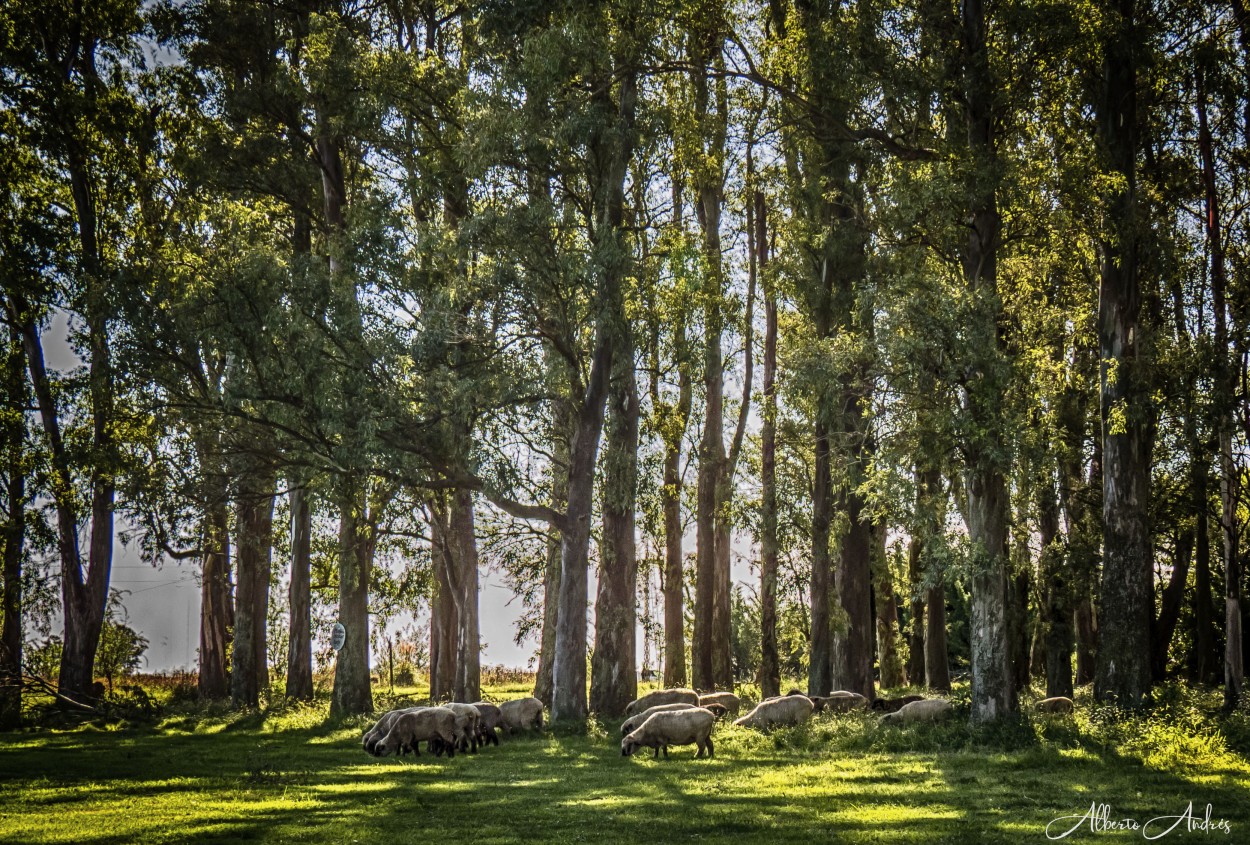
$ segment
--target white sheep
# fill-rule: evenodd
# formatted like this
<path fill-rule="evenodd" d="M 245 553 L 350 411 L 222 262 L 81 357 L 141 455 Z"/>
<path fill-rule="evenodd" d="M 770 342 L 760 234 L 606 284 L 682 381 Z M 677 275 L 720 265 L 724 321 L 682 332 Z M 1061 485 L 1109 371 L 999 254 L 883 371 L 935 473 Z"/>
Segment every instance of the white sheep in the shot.
<path fill-rule="evenodd" d="M 790 695 L 763 700 L 747 715 L 735 721 L 735 725 L 764 730 L 779 726 L 797 725 L 809 719 L 814 711 L 814 703 L 802 694 Z"/>
<path fill-rule="evenodd" d="M 621 735 L 624 736 L 632 732 L 642 725 L 650 716 L 660 712 L 672 712 L 690 709 L 708 709 L 715 717 L 719 714 L 709 708 L 698 708 L 693 705 L 682 703 L 658 705 L 647 709 L 626 719 L 623 723 L 621 729 Z"/>
<path fill-rule="evenodd" d="M 621 745 L 622 756 L 629 756 L 638 748 L 649 747 L 654 749 L 653 759 L 658 757 L 662 749 L 667 760 L 669 745 L 697 744 L 696 758 L 703 757 L 706 750 L 706 757 L 712 757 L 714 751 L 711 735 L 716 716 L 704 708 L 689 708 L 682 710 L 657 712 L 649 717 L 636 729 L 623 738 Z"/>
<path fill-rule="evenodd" d="M 496 730 L 500 725 L 502 719 L 500 709 L 497 705 L 483 701 L 473 702 L 474 707 L 478 709 L 481 718 L 480 729 L 483 744 L 492 743 L 497 746 L 500 742 Z"/>
<path fill-rule="evenodd" d="M 476 753 L 480 743 L 480 726 L 481 718 L 480 711 L 474 705 L 455 702 L 450 702 L 441 705 L 456 714 L 457 727 L 461 734 L 460 741 L 460 750 Z"/>
<path fill-rule="evenodd" d="M 541 730 L 543 723 L 543 704 L 539 699 L 531 697 L 504 702 L 499 705 L 502 726 L 510 734 L 516 731 L 532 729 Z"/>
<path fill-rule="evenodd" d="M 650 692 L 627 705 L 625 716 L 632 716 L 654 706 L 669 704 L 682 703 L 699 706 L 699 696 L 694 690 L 683 688 L 672 688 Z"/>
<path fill-rule="evenodd" d="M 394 720 L 388 733 L 374 746 L 373 754 L 382 757 L 406 747 L 416 749 L 420 741 L 429 741 L 436 754 L 446 749 L 449 757 L 454 757 L 456 747 L 462 737 L 458 728 L 456 714 L 445 707 L 426 707 L 403 713 Z"/>
<path fill-rule="evenodd" d="M 1071 698 L 1060 696 L 1056 696 L 1041 700 L 1037 704 L 1038 711 L 1043 713 L 1058 714 L 1071 714 L 1074 710 L 1074 703 Z"/>
<path fill-rule="evenodd" d="M 724 708 L 726 713 L 734 717 L 738 716 L 740 709 L 741 702 L 738 696 L 731 692 L 713 692 L 698 695 L 698 705 L 705 707 L 711 704 L 719 705 Z"/>
<path fill-rule="evenodd" d="M 395 720 L 404 713 L 413 712 L 423 708 L 416 707 L 396 709 L 383 714 L 378 720 L 364 735 L 362 741 L 363 747 L 368 753 L 373 754 L 377 744 L 390 730 Z M 401 753 L 407 749 L 401 749 Z"/>
<path fill-rule="evenodd" d="M 951 714 L 952 706 L 949 701 L 939 698 L 933 698 L 908 703 L 896 712 L 884 714 L 881 719 L 881 724 L 906 724 L 922 722 L 935 722 L 945 718 Z"/>

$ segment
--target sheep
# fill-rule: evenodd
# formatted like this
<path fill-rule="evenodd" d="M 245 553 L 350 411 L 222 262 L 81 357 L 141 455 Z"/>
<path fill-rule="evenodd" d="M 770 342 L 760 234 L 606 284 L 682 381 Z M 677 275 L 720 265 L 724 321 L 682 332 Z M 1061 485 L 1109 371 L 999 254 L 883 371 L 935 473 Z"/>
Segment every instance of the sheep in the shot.
<path fill-rule="evenodd" d="M 368 753 L 373 754 L 375 746 L 390 730 L 395 720 L 402 714 L 415 711 L 423 708 L 416 707 L 412 708 L 402 708 L 390 711 L 384 714 L 378 720 L 364 735 L 362 742 L 364 748 Z M 405 753 L 409 749 L 405 748 L 401 749 L 401 753 Z"/>
<path fill-rule="evenodd" d="M 797 725 L 810 718 L 814 710 L 814 703 L 807 696 L 790 694 L 786 696 L 767 699 L 761 702 L 747 715 L 738 719 L 733 724 L 763 730 L 782 725 Z"/>
<path fill-rule="evenodd" d="M 1074 702 L 1070 698 L 1062 696 L 1057 696 L 1044 699 L 1037 703 L 1037 708 L 1039 712 L 1053 714 L 1071 714 L 1074 710 Z"/>
<path fill-rule="evenodd" d="M 705 756 L 712 758 L 714 750 L 710 734 L 716 717 L 709 711 L 702 708 L 688 708 L 683 710 L 657 712 L 650 716 L 636 729 L 622 739 L 621 752 L 623 756 L 630 756 L 637 748 L 650 747 L 654 750 L 653 759 L 658 758 L 661 748 L 667 760 L 669 745 L 697 744 L 696 759 Z"/>
<path fill-rule="evenodd" d="M 896 712 L 908 704 L 925 700 L 922 696 L 916 695 L 908 695 L 896 699 L 882 698 L 878 698 L 873 701 L 871 709 L 888 713 Z"/>
<path fill-rule="evenodd" d="M 699 706 L 699 696 L 694 690 L 683 688 L 671 688 L 651 692 L 633 701 L 625 709 L 625 716 L 632 716 L 654 706 L 666 704 L 684 703 L 695 706 Z"/>
<path fill-rule="evenodd" d="M 903 706 L 896 712 L 888 713 L 882 716 L 880 724 L 905 724 L 919 722 L 934 722 L 948 717 L 952 711 L 952 705 L 945 699 L 935 698 L 911 702 Z"/>
<path fill-rule="evenodd" d="M 814 712 L 845 712 L 857 709 L 867 709 L 869 705 L 868 699 L 864 696 L 857 693 L 846 691 L 836 691 L 827 696 L 812 696 L 811 699 L 814 705 Z"/>
<path fill-rule="evenodd" d="M 711 705 L 706 708 L 700 708 L 693 705 L 681 703 L 654 706 L 642 712 L 629 717 L 623 722 L 620 735 L 624 736 L 632 732 L 642 725 L 650 716 L 660 712 L 673 712 L 691 709 L 705 709 L 712 713 L 716 719 L 725 714 L 725 709 L 719 705 Z"/>
<path fill-rule="evenodd" d="M 481 720 L 480 728 L 483 744 L 488 743 L 499 744 L 499 739 L 496 729 L 500 726 L 501 720 L 500 708 L 496 705 L 483 701 L 473 702 L 474 707 L 478 709 Z"/>
<path fill-rule="evenodd" d="M 473 705 L 454 702 L 441 705 L 456 714 L 457 727 L 460 732 L 458 739 L 460 743 L 460 750 L 475 754 L 480 744 L 480 728 L 481 716 L 479 710 Z"/>
<path fill-rule="evenodd" d="M 731 692 L 713 692 L 698 695 L 698 705 L 705 707 L 711 704 L 721 705 L 727 714 L 737 717 L 740 709 L 740 698 Z"/>
<path fill-rule="evenodd" d="M 456 747 L 462 738 L 457 722 L 457 714 L 445 707 L 425 707 L 402 713 L 394 719 L 388 732 L 375 746 L 372 753 L 376 756 L 382 757 L 406 747 L 416 748 L 421 741 L 428 740 L 433 751 L 438 743 L 438 753 L 445 749 L 450 757 L 454 757 Z"/>
<path fill-rule="evenodd" d="M 531 697 L 501 703 L 499 707 L 501 718 L 501 726 L 510 734 L 516 731 L 532 729 L 541 730 L 543 723 L 543 704 L 539 699 Z"/>

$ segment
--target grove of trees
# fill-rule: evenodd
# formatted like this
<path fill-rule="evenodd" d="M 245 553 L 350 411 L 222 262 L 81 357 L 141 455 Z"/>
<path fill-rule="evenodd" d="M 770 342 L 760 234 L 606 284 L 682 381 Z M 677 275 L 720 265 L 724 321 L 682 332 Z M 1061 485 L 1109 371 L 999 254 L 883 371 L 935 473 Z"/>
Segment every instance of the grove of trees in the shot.
<path fill-rule="evenodd" d="M 370 712 L 380 627 L 408 612 L 427 618 L 431 696 L 472 702 L 481 695 L 480 575 L 500 571 L 526 607 L 519 634 L 538 643 L 536 692 L 558 721 L 620 715 L 636 694 L 641 657 L 669 684 L 723 690 L 753 680 L 767 696 L 801 676 L 812 694 L 916 685 L 944 691 L 966 671 L 976 723 L 1005 717 L 1035 678 L 1054 696 L 1091 682 L 1097 700 L 1136 709 L 1170 676 L 1223 687 L 1228 708 L 1244 702 L 1250 498 L 1250 15 L 1245 2 L 1032 0 L 687 0 L 530 3 L 520 0 L 11 0 L 0 7 L 1 549 L 0 728 L 18 723 L 33 617 L 63 619 L 57 689 L 67 706 L 91 704 L 119 535 L 154 563 L 196 568 L 202 590 L 197 680 L 201 697 L 257 707 L 278 673 L 290 698 L 313 697 L 316 657 L 333 666 L 332 714 Z M 79 364 L 49 367 L 49 348 L 68 344 Z M 334 620 L 348 632 L 337 654 L 323 645 Z"/>

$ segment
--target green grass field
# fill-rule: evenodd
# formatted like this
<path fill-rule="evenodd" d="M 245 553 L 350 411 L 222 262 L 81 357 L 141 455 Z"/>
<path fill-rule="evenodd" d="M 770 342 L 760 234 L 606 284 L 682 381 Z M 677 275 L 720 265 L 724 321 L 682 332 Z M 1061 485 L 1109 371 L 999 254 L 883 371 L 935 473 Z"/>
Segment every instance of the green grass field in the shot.
<path fill-rule="evenodd" d="M 767 736 L 728 725 L 717 726 L 715 760 L 695 760 L 693 747 L 675 749 L 670 760 L 620 757 L 617 725 L 592 726 L 589 732 L 510 738 L 473 756 L 372 759 L 359 746 L 365 719 L 328 726 L 323 705 L 241 714 L 171 707 L 156 723 L 81 727 L 0 735 L 0 843 L 265 842 L 331 843 L 506 842 L 758 842 L 956 843 L 1045 841 L 1046 824 L 1057 817 L 1084 814 L 1092 803 L 1108 804 L 1112 820 L 1180 814 L 1191 801 L 1196 815 L 1228 820 L 1232 834 L 1173 831 L 1164 841 L 1250 842 L 1250 766 L 1244 753 L 1245 719 L 1220 721 L 1202 711 L 1198 695 L 1180 693 L 1147 720 L 1118 721 L 1083 707 L 1076 717 L 1039 719 L 978 733 L 959 722 L 937 727 L 883 728 L 869 715 L 830 716 Z M 1141 831 L 1092 832 L 1086 823 L 1067 842 L 1144 841 Z M 487 691 L 496 699 L 523 696 L 523 689 Z"/>

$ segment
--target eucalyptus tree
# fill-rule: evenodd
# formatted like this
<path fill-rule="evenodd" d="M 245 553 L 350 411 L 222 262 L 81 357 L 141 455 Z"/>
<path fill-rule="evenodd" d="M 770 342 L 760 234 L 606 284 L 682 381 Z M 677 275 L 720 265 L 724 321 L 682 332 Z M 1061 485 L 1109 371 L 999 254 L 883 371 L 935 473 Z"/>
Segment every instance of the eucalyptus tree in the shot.
<path fill-rule="evenodd" d="M 50 220 L 62 208 L 74 227 L 72 242 L 30 284 L 6 289 L 4 300 L 8 322 L 19 327 L 49 459 L 57 526 L 65 631 L 58 687 L 63 698 L 81 702 L 91 697 L 93 662 L 102 628 L 112 562 L 116 488 L 124 463 L 118 436 L 122 389 L 114 359 L 114 305 L 120 277 L 136 269 L 135 246 L 126 236 L 137 208 L 137 178 L 151 149 L 151 122 L 136 94 L 140 60 L 134 37 L 143 24 L 138 3 L 117 2 L 94 4 L 17 4 L 4 7 L 0 63 L 6 67 L 0 94 L 14 118 L 4 128 L 18 143 L 37 152 L 41 171 L 61 189 L 42 198 Z M 73 412 L 45 360 L 43 340 L 48 319 L 60 308 L 77 314 L 84 329 L 73 337 L 87 368 L 81 403 Z M 85 454 L 78 451 L 79 442 L 89 444 Z M 78 541 L 87 535 L 85 551 Z"/>

